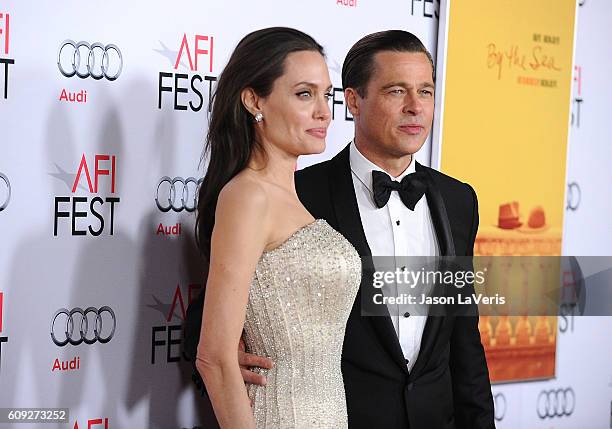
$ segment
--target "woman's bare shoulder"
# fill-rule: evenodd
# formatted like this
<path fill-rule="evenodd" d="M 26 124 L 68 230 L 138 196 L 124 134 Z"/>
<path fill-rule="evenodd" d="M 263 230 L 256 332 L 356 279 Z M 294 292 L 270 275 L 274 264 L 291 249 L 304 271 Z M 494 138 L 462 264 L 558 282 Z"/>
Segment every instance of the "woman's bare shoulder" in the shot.
<path fill-rule="evenodd" d="M 241 218 L 249 217 L 263 221 L 262 216 L 266 216 L 270 205 L 269 191 L 267 186 L 255 177 L 249 174 L 240 173 L 229 181 L 222 189 L 219 195 L 217 207 L 217 215 L 234 215 L 238 214 Z"/>

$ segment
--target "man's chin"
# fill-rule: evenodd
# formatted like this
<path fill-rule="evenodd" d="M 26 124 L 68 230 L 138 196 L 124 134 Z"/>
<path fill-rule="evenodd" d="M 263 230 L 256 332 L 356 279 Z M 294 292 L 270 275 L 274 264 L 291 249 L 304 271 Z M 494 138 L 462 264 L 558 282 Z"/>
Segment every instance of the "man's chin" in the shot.
<path fill-rule="evenodd" d="M 398 156 L 407 156 L 412 155 L 418 152 L 424 145 L 425 141 L 405 140 L 398 142 L 397 146 L 398 150 Z"/>

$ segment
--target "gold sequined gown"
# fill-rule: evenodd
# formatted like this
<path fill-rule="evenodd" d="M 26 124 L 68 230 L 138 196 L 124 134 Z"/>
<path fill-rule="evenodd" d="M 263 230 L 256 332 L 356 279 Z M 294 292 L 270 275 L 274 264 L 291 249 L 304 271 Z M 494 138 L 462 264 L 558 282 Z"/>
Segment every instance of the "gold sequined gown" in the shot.
<path fill-rule="evenodd" d="M 347 416 L 345 395 L 341 369 L 341 356 L 346 324 L 361 280 L 361 264 L 359 256 L 350 243 L 323 220 L 319 219 L 298 230 L 278 247 L 263 254 L 257 265 L 250 289 L 245 326 L 245 344 L 249 352 L 270 357 L 276 365 L 270 370 L 257 369 L 267 377 L 267 386 L 248 385 L 248 395 L 254 403 L 253 411 L 258 429 L 278 429 L 347 428 Z"/>

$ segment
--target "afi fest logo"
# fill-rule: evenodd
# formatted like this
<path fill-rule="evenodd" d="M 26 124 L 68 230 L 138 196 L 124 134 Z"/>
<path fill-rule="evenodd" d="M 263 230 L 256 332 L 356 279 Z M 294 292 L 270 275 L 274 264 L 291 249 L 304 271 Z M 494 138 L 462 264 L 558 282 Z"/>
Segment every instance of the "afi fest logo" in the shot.
<path fill-rule="evenodd" d="M 342 120 L 352 122 L 354 120 L 348 109 L 348 107 L 344 102 L 344 91 L 342 87 L 337 87 L 333 86 L 330 99 L 331 103 L 330 109 L 332 116 L 332 120 Z M 339 62 L 332 58 L 327 59 L 330 72 L 340 77 L 342 73 L 342 66 Z"/>
<path fill-rule="evenodd" d="M 0 11 L 0 92 L 5 100 L 8 99 L 9 79 L 9 66 L 14 65 L 15 61 L 13 58 L 9 58 L 10 50 L 10 16 L 8 13 Z"/>
<path fill-rule="evenodd" d="M 110 154 L 96 154 L 88 158 L 83 154 L 73 181 L 71 185 L 71 196 L 56 196 L 54 202 L 54 237 L 60 234 L 70 234 L 74 236 L 84 236 L 89 234 L 96 237 L 104 233 L 112 236 L 114 232 L 114 219 L 116 206 L 121 201 L 116 192 L 117 156 Z M 70 174 L 63 171 L 57 166 L 59 172 L 51 174 L 69 185 Z M 77 195 L 77 191 L 86 195 Z"/>
<path fill-rule="evenodd" d="M 120 50 L 115 44 L 103 44 L 99 42 L 90 43 L 83 41 L 76 42 L 72 40 L 65 40 L 60 45 L 57 56 L 57 63 L 59 71 L 64 77 L 69 78 L 76 76 L 81 79 L 86 79 L 114 81 L 120 76 L 123 68 L 123 58 Z M 87 91 L 83 89 L 72 92 L 64 88 L 61 92 L 59 99 L 61 101 L 72 103 L 87 103 Z"/>
<path fill-rule="evenodd" d="M 4 293 L 0 292 L 0 373 L 1 373 L 2 351 L 2 344 L 8 342 L 8 337 L 4 336 L 1 336 L 3 329 L 3 294 Z"/>
<path fill-rule="evenodd" d="M 76 420 L 74 425 L 72 429 L 110 429 L 109 422 L 109 417 L 104 418 L 90 419 L 85 423 L 80 426 Z"/>
<path fill-rule="evenodd" d="M 411 6 L 411 16 L 415 16 L 419 18 L 432 19 L 439 19 L 440 0 L 410 0 Z"/>
<path fill-rule="evenodd" d="M 168 363 L 175 362 L 179 362 L 182 357 L 187 360 L 183 353 L 181 353 L 182 335 L 182 324 L 186 316 L 186 310 L 188 306 L 202 288 L 201 284 L 192 283 L 188 285 L 187 298 L 187 302 L 185 302 L 179 283 L 176 287 L 170 304 L 166 304 L 153 295 L 152 297 L 156 304 L 146 306 L 157 311 L 163 316 L 164 324 L 152 327 L 151 336 L 151 364 L 156 364 L 159 360 L 158 352 L 165 351 L 165 356 L 162 356 L 162 362 Z"/>
<path fill-rule="evenodd" d="M 572 99 L 571 114 L 571 126 L 573 127 L 580 128 L 581 112 L 581 105 L 584 101 L 582 97 L 582 67 L 575 64 L 574 68 L 573 85 L 573 89 L 574 95 Z"/>
<path fill-rule="evenodd" d="M 173 68 L 173 72 L 160 71 L 158 81 L 158 109 L 162 109 L 163 93 L 170 93 L 165 97 L 173 99 L 173 110 L 190 110 L 194 112 L 200 111 L 205 104 L 205 99 L 209 109 L 212 93 L 212 84 L 217 80 L 216 76 L 199 74 L 203 71 L 212 74 L 214 55 L 214 36 L 197 34 L 191 38 L 184 33 L 177 51 L 172 50 L 160 41 L 160 48 L 154 50 L 166 58 Z M 179 68 L 187 72 L 189 73 L 179 72 Z"/>

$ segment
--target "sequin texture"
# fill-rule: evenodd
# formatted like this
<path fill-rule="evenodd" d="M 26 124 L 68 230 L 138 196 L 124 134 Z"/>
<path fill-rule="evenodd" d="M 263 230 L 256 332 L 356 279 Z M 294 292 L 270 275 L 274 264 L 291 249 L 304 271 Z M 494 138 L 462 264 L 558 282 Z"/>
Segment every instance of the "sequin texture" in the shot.
<path fill-rule="evenodd" d="M 267 377 L 267 386 L 247 385 L 248 396 L 254 401 L 254 414 L 257 429 L 322 428 L 347 428 L 346 402 L 340 363 L 346 323 L 355 299 L 361 277 L 361 261 L 356 251 L 349 242 L 322 219 L 318 219 L 298 230 L 278 247 L 263 254 L 257 265 L 250 289 L 245 325 L 245 341 L 248 352 L 272 358 L 275 364 L 271 370 L 255 369 Z"/>

